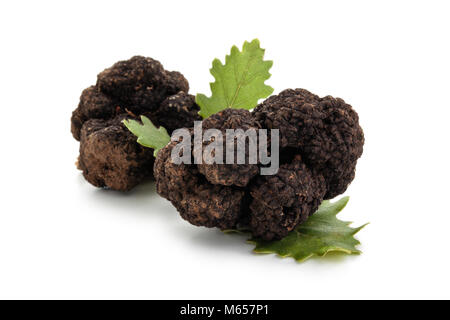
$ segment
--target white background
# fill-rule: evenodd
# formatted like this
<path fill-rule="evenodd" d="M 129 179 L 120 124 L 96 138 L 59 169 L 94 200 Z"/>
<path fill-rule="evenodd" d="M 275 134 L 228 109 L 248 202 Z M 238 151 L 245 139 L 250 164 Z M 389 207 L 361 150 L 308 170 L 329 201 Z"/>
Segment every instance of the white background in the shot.
<path fill-rule="evenodd" d="M 135 2 L 95 1 L 2 1 L 0 5 L 1 170 L 0 249 L 0 298 L 266 298 L 270 299 L 329 298 L 449 298 L 450 247 L 449 172 L 450 7 L 447 1 L 241 1 L 222 1 Z M 232 45 L 259 37 L 267 58 L 275 61 L 269 83 L 277 93 L 286 88 L 301 87 L 320 95 L 341 96 L 358 111 L 366 139 L 364 154 L 357 166 L 357 177 L 347 192 L 352 198 L 340 217 L 358 224 L 372 223 L 359 233 L 363 255 L 313 259 L 301 264 L 271 255 L 256 255 L 240 236 L 223 235 L 220 231 L 195 227 L 182 220 L 170 203 L 157 195 L 151 183 L 144 184 L 127 194 L 96 189 L 87 183 L 74 166 L 79 146 L 70 133 L 70 117 L 83 89 L 95 83 L 97 73 L 116 62 L 137 54 L 157 58 L 168 70 L 179 70 L 189 79 L 192 93 L 209 93 L 211 60 L 216 57 L 223 59 Z"/>

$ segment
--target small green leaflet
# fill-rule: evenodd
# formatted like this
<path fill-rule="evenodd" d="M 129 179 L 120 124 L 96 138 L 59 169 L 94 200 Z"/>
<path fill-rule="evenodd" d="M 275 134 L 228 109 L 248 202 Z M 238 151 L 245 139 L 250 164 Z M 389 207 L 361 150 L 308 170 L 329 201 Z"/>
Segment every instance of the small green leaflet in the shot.
<path fill-rule="evenodd" d="M 123 120 L 123 123 L 134 135 L 138 137 L 137 142 L 142 145 L 146 147 L 154 149 L 154 155 L 156 158 L 157 152 L 169 143 L 171 139 L 165 128 L 161 126 L 158 129 L 146 116 L 141 116 L 142 124 L 135 120 Z"/>
<path fill-rule="evenodd" d="M 212 94 L 210 98 L 202 94 L 197 94 L 196 101 L 200 108 L 199 114 L 204 118 L 216 113 L 227 108 L 245 109 L 249 110 L 254 108 L 257 104 L 259 99 L 268 97 L 273 92 L 273 88 L 264 84 L 264 83 L 271 75 L 268 70 L 272 67 L 273 62 L 263 60 L 265 50 L 260 48 L 260 41 L 256 39 L 250 42 L 245 42 L 241 51 L 235 46 L 232 47 L 230 55 L 226 55 L 224 66 L 219 59 L 215 59 L 210 70 L 216 81 L 210 84 Z"/>
<path fill-rule="evenodd" d="M 355 247 L 361 243 L 353 237 L 359 231 L 366 225 L 355 228 L 348 227 L 352 223 L 339 220 L 336 216 L 346 205 L 349 201 L 349 197 L 344 197 L 333 203 L 327 200 L 322 202 L 321 206 L 305 223 L 300 225 L 281 240 L 267 241 L 252 238 L 247 241 L 255 245 L 254 252 L 259 253 L 273 253 L 283 257 L 291 257 L 300 262 L 304 261 L 314 256 L 324 256 L 330 252 L 341 252 L 347 254 L 358 254 L 362 253 Z"/>

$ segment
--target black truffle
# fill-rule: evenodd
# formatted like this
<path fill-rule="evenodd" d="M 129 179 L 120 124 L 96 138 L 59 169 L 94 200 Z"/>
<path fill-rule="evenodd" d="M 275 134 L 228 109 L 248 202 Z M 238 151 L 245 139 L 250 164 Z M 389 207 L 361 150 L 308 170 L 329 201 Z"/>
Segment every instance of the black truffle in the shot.
<path fill-rule="evenodd" d="M 115 190 L 128 191 L 144 179 L 152 174 L 152 170 L 154 161 L 153 150 L 139 145 L 136 141 L 136 137 L 122 124 L 122 120 L 126 118 L 126 115 L 120 115 L 110 120 L 92 119 L 85 122 L 82 128 L 81 133 L 80 154 L 78 162 L 79 169 L 83 171 L 83 174 L 87 181 L 98 187 L 107 187 Z"/>
<path fill-rule="evenodd" d="M 313 173 L 302 161 L 301 156 L 296 155 L 290 163 L 283 164 L 276 175 L 259 176 L 256 180 L 250 187 L 251 200 L 250 209 L 250 227 L 255 237 L 259 237 L 267 240 L 284 237 L 298 225 L 306 221 L 308 217 L 316 211 L 322 200 L 326 191 L 326 186 L 325 181 L 322 175 Z"/>
<path fill-rule="evenodd" d="M 200 122 L 201 118 L 198 114 L 199 108 L 195 101 L 195 97 L 182 91 L 178 93 L 170 96 L 165 99 L 154 113 L 150 116 L 156 126 L 162 125 L 170 133 L 177 129 L 187 127 L 192 127 L 195 120 Z"/>
<path fill-rule="evenodd" d="M 182 91 L 186 93 L 189 91 L 189 85 L 186 79 L 178 72 L 171 72 L 164 70 L 160 62 L 153 59 L 140 56 L 135 56 L 128 60 L 118 62 L 111 67 L 100 73 L 97 78 L 97 84 L 83 91 L 78 108 L 73 112 L 72 119 L 72 132 L 75 138 L 79 141 L 81 128 L 82 124 L 89 119 L 110 119 L 116 115 L 128 112 L 138 115 L 148 115 L 150 118 L 153 113 L 157 112 L 162 102 L 168 97 Z M 194 118 L 200 119 L 198 115 L 198 106 L 194 103 L 189 103 L 189 110 Z M 191 126 L 192 124 L 182 120 L 176 127 Z"/>
<path fill-rule="evenodd" d="M 227 186 L 217 185 L 213 185 L 206 180 L 199 172 L 195 164 L 173 164 L 171 157 L 172 150 L 179 142 L 174 141 L 159 151 L 154 168 L 154 173 L 156 181 L 157 192 L 171 202 L 179 212 L 182 218 L 197 226 L 216 227 L 223 229 L 227 229 L 235 227 L 241 214 L 247 210 L 243 209 L 246 205 L 245 198 L 245 191 L 240 189 Z"/>
<path fill-rule="evenodd" d="M 102 139 L 119 139 L 117 132 L 121 131 L 124 149 L 135 137 L 128 133 L 127 129 L 115 120 L 109 121 L 118 117 L 122 119 L 144 115 L 151 119 L 155 125 L 165 127 L 170 134 L 174 130 L 181 127 L 192 127 L 193 121 L 202 119 L 198 114 L 199 108 L 196 104 L 193 96 L 188 94 L 189 86 L 187 80 L 178 72 L 171 72 L 164 70 L 161 64 L 155 59 L 136 56 L 128 60 L 118 62 L 98 75 L 97 84 L 84 90 L 80 98 L 80 102 L 77 109 L 73 112 L 71 122 L 71 130 L 75 139 L 80 140 L 80 168 L 88 181 L 97 186 L 106 187 L 117 190 L 129 190 L 145 177 L 152 174 L 151 162 L 134 159 L 135 153 L 128 154 L 114 150 L 108 150 L 108 146 L 115 149 L 120 142 L 112 140 L 107 142 L 92 137 L 87 141 L 83 141 L 83 126 L 91 120 L 99 120 L 88 125 L 103 126 L 103 132 L 116 132 L 115 135 L 101 134 Z M 114 153 L 114 162 L 133 164 L 127 171 L 124 167 L 105 164 L 99 160 Z M 95 157 L 91 157 L 90 149 L 97 151 Z M 125 172 L 133 173 L 127 182 Z M 100 170 L 102 164 L 106 166 L 104 170 Z M 113 126 L 106 131 L 108 125 Z M 92 158 L 87 160 L 87 154 Z M 104 178 L 107 172 L 108 178 Z"/>
<path fill-rule="evenodd" d="M 257 163 L 250 163 L 249 158 L 249 149 L 248 147 L 249 141 L 242 137 L 242 140 L 245 144 L 245 150 L 244 163 L 237 165 L 237 138 L 227 140 L 227 129 L 241 130 L 245 131 L 254 128 L 256 135 L 260 126 L 255 120 L 253 116 L 249 111 L 241 109 L 227 109 L 216 114 L 212 115 L 203 121 L 203 130 L 212 129 L 216 129 L 221 131 L 223 139 L 223 151 L 224 153 L 230 143 L 234 151 L 234 164 L 226 164 L 226 159 L 223 159 L 224 164 L 208 164 L 204 161 L 198 165 L 199 172 L 203 174 L 210 183 L 224 185 L 233 185 L 241 187 L 245 187 L 252 178 L 258 174 L 259 170 Z M 203 143 L 203 148 L 199 154 L 193 154 L 196 159 L 202 159 L 204 149 L 212 142 L 207 141 Z"/>
<path fill-rule="evenodd" d="M 282 148 L 290 147 L 295 149 L 297 153 L 301 154 L 308 167 L 314 169 L 319 173 L 323 175 L 327 184 L 327 192 L 324 199 L 330 199 L 344 192 L 354 178 L 357 159 L 362 155 L 364 140 L 363 132 L 359 124 L 358 114 L 342 99 L 329 96 L 321 98 L 303 89 L 288 89 L 275 96 L 271 97 L 259 105 L 254 112 L 256 119 L 266 128 L 280 130 L 280 144 Z"/>

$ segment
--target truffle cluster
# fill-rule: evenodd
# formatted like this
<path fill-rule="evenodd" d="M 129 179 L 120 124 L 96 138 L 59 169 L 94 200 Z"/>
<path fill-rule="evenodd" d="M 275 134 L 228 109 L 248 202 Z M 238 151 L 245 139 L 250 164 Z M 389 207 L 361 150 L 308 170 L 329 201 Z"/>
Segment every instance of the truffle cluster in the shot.
<path fill-rule="evenodd" d="M 134 135 L 125 128 L 121 121 L 127 118 L 137 118 L 141 115 L 145 115 L 157 126 L 163 125 L 169 133 L 180 127 L 191 127 L 194 120 L 200 120 L 198 113 L 199 109 L 193 96 L 188 94 L 189 86 L 188 82 L 181 73 L 165 71 L 161 63 L 153 59 L 140 56 L 135 56 L 128 60 L 119 62 L 97 75 L 97 84 L 86 89 L 81 94 L 79 105 L 73 112 L 71 120 L 71 130 L 75 139 L 80 141 L 80 153 L 78 166 L 87 180 L 95 186 L 124 191 L 130 190 L 146 177 L 151 176 L 154 159 L 152 149 L 142 147 L 137 143 Z"/>
<path fill-rule="evenodd" d="M 214 128 L 220 130 L 224 137 L 224 145 L 237 142 L 226 142 L 226 129 L 280 129 L 280 168 L 275 175 L 260 176 L 261 163 L 251 164 L 248 160 L 248 153 L 244 164 L 195 164 L 202 153 L 191 150 L 192 164 L 174 164 L 171 157 L 172 150 L 182 141 L 173 141 L 159 152 L 155 162 L 154 171 L 158 193 L 172 202 L 184 219 L 197 226 L 216 227 L 223 229 L 234 228 L 242 224 L 249 228 L 254 236 L 267 240 L 282 238 L 316 211 L 322 200 L 332 198 L 344 192 L 354 178 L 356 163 L 363 151 L 364 137 L 356 112 L 341 99 L 328 96 L 321 98 L 303 89 L 289 89 L 269 98 L 259 105 L 251 112 L 245 110 L 227 109 L 212 116 L 203 121 L 203 130 Z M 210 142 L 203 142 L 203 151 Z"/>

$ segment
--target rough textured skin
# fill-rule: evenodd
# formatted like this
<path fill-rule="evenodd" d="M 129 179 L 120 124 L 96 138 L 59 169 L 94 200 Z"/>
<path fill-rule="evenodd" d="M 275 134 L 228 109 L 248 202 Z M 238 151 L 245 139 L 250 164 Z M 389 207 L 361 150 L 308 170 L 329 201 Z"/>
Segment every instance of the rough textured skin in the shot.
<path fill-rule="evenodd" d="M 283 91 L 278 95 L 271 96 L 255 108 L 254 113 L 255 118 L 261 123 L 263 127 L 270 129 L 280 129 L 280 148 L 291 147 L 301 147 L 308 143 L 311 138 L 323 129 L 323 114 L 316 106 L 320 98 L 306 90 L 302 89 L 288 89 Z"/>
<path fill-rule="evenodd" d="M 327 190 L 326 199 L 330 199 L 346 191 L 347 187 L 354 180 L 357 161 L 361 156 L 363 152 L 363 146 L 365 141 L 363 131 L 359 124 L 359 119 L 358 115 L 349 104 L 346 104 L 344 100 L 328 96 L 321 99 L 319 106 L 324 115 L 324 130 L 322 135 L 318 136 L 315 141 L 308 146 L 305 153 L 308 157 L 305 161 L 310 164 L 318 164 L 315 166 L 323 175 L 327 183 Z M 319 160 L 321 156 L 323 160 Z"/>
<path fill-rule="evenodd" d="M 177 93 L 180 91 L 189 92 L 189 85 L 186 79 L 178 72 L 171 72 L 165 71 L 160 62 L 153 59 L 140 56 L 135 56 L 128 60 L 118 62 L 98 75 L 97 85 L 101 91 L 126 105 L 134 114 L 141 114 L 155 111 L 166 97 Z"/>
<path fill-rule="evenodd" d="M 174 130 L 181 127 L 191 127 L 194 120 L 201 120 L 198 114 L 199 108 L 195 103 L 194 97 L 188 94 L 189 86 L 187 80 L 178 72 L 167 72 L 158 61 L 140 56 L 136 56 L 128 60 L 118 62 L 98 75 L 97 84 L 86 89 L 82 93 L 78 107 L 72 114 L 71 125 L 71 130 L 75 139 L 80 140 L 82 148 L 86 155 L 80 154 L 80 168 L 88 181 L 97 186 L 106 187 L 117 190 L 128 190 L 140 181 L 142 176 L 147 175 L 147 169 L 138 166 L 148 164 L 139 157 L 139 153 L 131 153 L 126 156 L 126 161 L 119 160 L 120 156 L 125 157 L 125 153 L 119 150 L 137 139 L 132 135 L 121 131 L 124 128 L 113 119 L 126 115 L 133 117 L 144 115 L 151 119 L 155 125 L 164 126 L 170 134 Z M 98 133 L 87 141 L 83 141 L 83 131 L 90 131 L 94 124 L 103 128 L 102 134 Z M 120 166 L 113 164 L 109 165 L 105 162 L 113 153 L 115 158 L 110 161 L 121 162 Z M 120 141 L 101 141 L 101 139 L 121 139 L 125 139 L 120 147 Z M 85 159 L 89 149 L 93 152 L 89 160 Z M 125 172 L 130 172 L 131 176 L 126 180 Z M 127 162 L 131 166 L 127 170 L 124 166 Z M 90 128 L 83 129 L 88 122 Z M 106 166 L 102 173 L 101 166 Z M 112 127 L 106 130 L 110 123 Z M 109 150 L 107 148 L 118 148 Z M 142 170 L 142 174 L 137 173 Z"/>
<path fill-rule="evenodd" d="M 168 97 L 182 91 L 187 93 L 189 89 L 189 85 L 186 79 L 178 72 L 171 72 L 164 70 L 161 64 L 156 60 L 140 56 L 135 56 L 128 60 L 118 62 L 98 75 L 97 84 L 84 90 L 80 98 L 80 102 L 78 108 L 73 112 L 71 130 L 75 139 L 79 140 L 81 128 L 84 122 L 90 119 L 110 119 L 119 114 L 130 112 L 136 115 L 146 115 L 152 118 L 151 114 L 157 112 L 162 102 Z M 191 126 L 191 122 L 185 121 L 182 117 L 178 126 L 173 121 L 170 125 L 178 127 Z M 191 111 L 192 115 L 198 114 L 198 106 L 191 104 L 192 109 Z"/>
<path fill-rule="evenodd" d="M 237 188 L 210 184 L 198 171 L 195 165 L 183 164 L 177 165 L 171 162 L 171 152 L 173 148 L 178 142 L 174 141 L 159 151 L 154 168 L 154 173 L 156 181 L 157 192 L 162 196 L 172 202 L 182 217 L 193 225 L 226 229 L 235 227 L 246 205 L 245 198 L 245 192 Z"/>
<path fill-rule="evenodd" d="M 182 91 L 174 95 L 167 97 L 161 104 L 151 117 L 154 121 L 154 125 L 163 125 L 169 132 L 173 132 L 174 130 L 188 126 L 189 127 L 193 126 L 194 121 L 202 121 L 201 117 L 198 114 L 199 108 L 195 101 L 195 97 Z"/>
<path fill-rule="evenodd" d="M 280 167 L 277 174 L 270 176 L 259 176 L 260 164 L 222 165 L 218 164 L 178 165 L 173 164 L 170 159 L 170 151 L 179 142 L 173 142 L 159 152 L 155 165 L 154 172 L 158 193 L 172 202 L 184 219 L 195 225 L 210 227 L 232 228 L 238 225 L 246 225 L 255 236 L 266 240 L 281 239 L 315 212 L 322 201 L 344 192 L 354 177 L 356 162 L 361 155 L 364 142 L 363 132 L 358 122 L 358 116 L 344 100 L 328 97 L 321 98 L 303 89 L 290 89 L 269 98 L 257 107 L 253 113 L 245 110 L 228 109 L 211 116 L 203 122 L 203 130 L 214 128 L 226 134 L 226 129 L 239 129 L 262 128 L 280 130 Z M 210 142 L 203 142 L 203 149 L 208 146 Z M 202 153 L 192 155 L 198 160 Z"/>
<path fill-rule="evenodd" d="M 280 131 L 280 147 L 294 148 L 303 158 L 308 167 L 314 169 L 323 175 L 327 184 L 327 192 L 324 199 L 330 199 L 344 192 L 354 178 L 357 159 L 362 155 L 364 140 L 363 132 L 359 124 L 358 114 L 343 100 L 329 96 L 321 98 L 303 89 L 288 89 L 275 96 L 270 97 L 258 106 L 254 112 L 256 119 L 261 122 L 262 126 L 271 129 L 277 127 Z"/>
<path fill-rule="evenodd" d="M 290 163 L 282 165 L 276 175 L 268 176 L 259 176 L 250 188 L 252 200 L 250 207 L 251 212 L 250 217 L 250 227 L 254 236 L 267 240 L 283 238 L 298 225 L 306 221 L 308 217 L 316 211 L 321 202 L 326 191 L 326 186 L 325 181 L 322 175 L 311 172 L 302 161 L 301 157 L 298 154 Z"/>
<path fill-rule="evenodd" d="M 210 183 L 224 185 L 233 185 L 241 187 L 245 187 L 253 177 L 257 175 L 259 171 L 258 164 L 249 164 L 248 142 L 246 145 L 245 164 L 237 164 L 235 151 L 235 157 L 234 164 L 209 164 L 203 163 L 198 165 L 199 172 L 203 174 Z M 217 129 L 221 131 L 223 136 L 223 151 L 228 147 L 226 129 L 241 129 L 245 131 L 249 129 L 259 130 L 260 126 L 255 120 L 249 111 L 241 109 L 227 109 L 209 117 L 203 121 L 203 129 Z M 203 150 L 200 154 L 193 154 L 196 159 L 202 159 Z M 232 142 L 234 150 L 238 150 L 237 149 L 237 143 L 235 138 Z M 203 149 L 210 144 L 209 141 L 203 143 Z"/>
<path fill-rule="evenodd" d="M 73 135 L 76 140 L 80 140 L 80 134 L 81 128 L 84 122 L 90 119 L 111 119 L 117 114 L 116 110 L 120 107 L 112 100 L 107 96 L 98 90 L 97 86 L 91 86 L 84 90 L 81 95 L 78 108 L 73 111 L 71 122 L 71 130 Z"/>
<path fill-rule="evenodd" d="M 87 181 L 98 187 L 107 187 L 115 190 L 128 191 L 140 182 L 147 177 L 151 176 L 154 162 L 153 150 L 148 148 L 143 147 L 137 143 L 135 137 L 121 122 L 126 116 L 120 115 L 110 120 L 91 119 L 85 122 L 82 128 L 81 133 L 80 154 L 78 162 L 79 169 L 83 171 L 83 174 Z"/>

